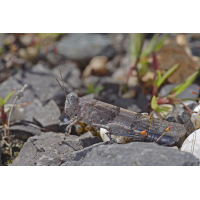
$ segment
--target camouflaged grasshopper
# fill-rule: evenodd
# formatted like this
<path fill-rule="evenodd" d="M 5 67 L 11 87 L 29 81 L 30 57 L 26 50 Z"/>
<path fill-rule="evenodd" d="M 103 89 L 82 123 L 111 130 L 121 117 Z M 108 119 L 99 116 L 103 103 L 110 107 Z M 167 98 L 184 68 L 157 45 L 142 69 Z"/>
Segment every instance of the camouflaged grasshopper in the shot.
<path fill-rule="evenodd" d="M 85 99 L 80 97 L 76 94 L 72 92 L 73 93 L 66 94 L 65 109 L 66 114 L 70 120 L 70 124 L 66 127 L 65 140 L 67 135 L 69 135 L 71 131 L 71 127 L 80 120 L 84 121 L 87 124 L 96 128 L 103 128 L 108 131 L 108 135 L 111 142 L 111 135 L 124 136 L 129 137 L 133 137 L 139 141 L 156 142 L 161 145 L 168 146 L 181 146 L 186 137 L 186 130 L 184 126 L 178 123 L 171 122 L 163 120 L 153 118 L 150 116 L 146 116 L 140 113 L 133 112 L 116 106 L 93 99 Z M 59 82 L 58 82 L 64 92 L 64 87 L 62 87 Z M 170 130 L 167 129 L 170 127 Z"/>

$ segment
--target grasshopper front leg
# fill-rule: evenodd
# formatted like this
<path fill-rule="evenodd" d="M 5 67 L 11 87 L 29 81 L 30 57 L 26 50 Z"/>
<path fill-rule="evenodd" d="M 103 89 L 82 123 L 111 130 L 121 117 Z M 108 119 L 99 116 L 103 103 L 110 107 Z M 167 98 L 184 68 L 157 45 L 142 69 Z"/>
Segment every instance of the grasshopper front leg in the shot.
<path fill-rule="evenodd" d="M 71 127 L 75 124 L 80 120 L 81 120 L 81 117 L 76 116 L 76 117 L 69 121 L 71 122 L 66 128 L 64 140 L 66 139 L 66 136 L 69 136 L 71 132 Z"/>

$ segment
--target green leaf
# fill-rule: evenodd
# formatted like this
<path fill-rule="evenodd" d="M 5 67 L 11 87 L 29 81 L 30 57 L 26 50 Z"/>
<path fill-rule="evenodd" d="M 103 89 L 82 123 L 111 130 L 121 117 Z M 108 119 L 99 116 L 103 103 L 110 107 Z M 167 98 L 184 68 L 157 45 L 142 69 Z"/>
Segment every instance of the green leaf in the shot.
<path fill-rule="evenodd" d="M 149 70 L 148 64 L 144 62 L 142 63 L 138 63 L 137 67 L 138 69 L 139 76 L 144 76 Z"/>
<path fill-rule="evenodd" d="M 161 85 L 167 78 L 173 71 L 174 73 L 174 69 L 175 71 L 179 65 L 178 63 L 176 64 L 167 71 L 162 77 L 159 82 L 158 81 L 156 86 L 158 87 L 162 86 Z"/>
<path fill-rule="evenodd" d="M 141 55 L 141 57 L 145 57 L 152 53 L 156 44 L 157 41 L 159 37 L 159 34 L 157 33 L 155 34 L 154 35 L 152 39 L 151 39 L 149 43 L 142 52 Z"/>
<path fill-rule="evenodd" d="M 181 85 L 183 84 L 180 84 L 178 85 L 172 89 L 169 93 L 170 94 L 175 91 L 176 91 L 183 86 Z"/>
<path fill-rule="evenodd" d="M 161 82 L 161 77 L 162 79 L 160 70 L 157 70 L 156 73 L 156 75 L 157 73 L 156 78 L 154 83 L 156 87 L 159 87 L 159 82 Z"/>
<path fill-rule="evenodd" d="M 132 64 L 133 63 L 135 63 L 139 55 L 139 53 L 142 43 L 143 34 L 141 33 L 135 33 L 131 34 L 130 50 L 130 54 Z"/>
<path fill-rule="evenodd" d="M 154 49 L 155 52 L 159 50 L 160 50 L 163 45 L 165 41 L 169 36 L 171 34 L 163 34 L 163 35 L 159 40 L 155 46 Z"/>
<path fill-rule="evenodd" d="M 0 55 L 4 52 L 4 48 L 2 47 L 0 47 Z"/>
<path fill-rule="evenodd" d="M 4 104 L 3 98 L 1 96 L 0 98 L 0 105 L 3 106 Z"/>
<path fill-rule="evenodd" d="M 155 95 L 154 95 L 151 101 L 151 107 L 153 110 L 157 109 L 158 105 L 157 103 L 157 99 Z"/>
<path fill-rule="evenodd" d="M 99 86 L 94 89 L 94 93 L 97 93 L 103 90 L 103 86 Z"/>
<path fill-rule="evenodd" d="M 180 85 L 182 86 L 178 88 L 178 91 L 177 89 L 175 93 L 175 97 L 176 97 L 181 93 L 195 80 L 199 73 L 199 71 L 196 72 L 192 74 L 192 75 L 187 78 L 185 82 Z"/>
<path fill-rule="evenodd" d="M 184 98 L 186 99 L 181 99 L 181 101 L 188 101 L 189 100 L 194 101 L 198 101 L 198 99 L 196 98 Z"/>
<path fill-rule="evenodd" d="M 163 106 L 159 106 L 156 108 L 156 112 L 160 113 L 164 113 L 169 112 L 169 110 L 170 108 Z"/>
<path fill-rule="evenodd" d="M 6 103 L 10 97 L 11 97 L 14 92 L 15 91 L 12 91 L 8 93 L 4 100 L 4 104 L 6 104 Z"/>
<path fill-rule="evenodd" d="M 89 94 L 93 93 L 94 89 L 94 85 L 91 83 L 89 83 L 88 88 L 88 92 Z"/>

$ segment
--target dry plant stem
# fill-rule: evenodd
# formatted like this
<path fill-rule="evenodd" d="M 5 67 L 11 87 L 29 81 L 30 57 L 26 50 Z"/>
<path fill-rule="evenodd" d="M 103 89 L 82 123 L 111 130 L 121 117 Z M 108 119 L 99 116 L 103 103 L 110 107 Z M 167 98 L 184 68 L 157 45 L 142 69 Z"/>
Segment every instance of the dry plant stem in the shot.
<path fill-rule="evenodd" d="M 7 143 L 5 139 L 4 138 L 6 137 L 3 137 L 2 140 L 9 148 L 10 152 L 10 156 L 12 157 L 12 148 L 11 144 Z M 9 139 L 10 139 L 10 138 L 9 137 Z"/>
<path fill-rule="evenodd" d="M 160 139 L 166 132 L 165 132 L 157 139 L 156 144 Z"/>
<path fill-rule="evenodd" d="M 154 109 L 150 114 L 149 116 L 151 117 L 149 119 L 150 125 L 148 133 L 147 138 L 149 137 L 150 129 L 151 129 L 151 125 L 153 114 L 155 111 Z"/>
<path fill-rule="evenodd" d="M 9 147 L 10 153 L 11 158 L 12 156 L 12 141 L 10 144 L 5 140 L 6 138 L 11 139 L 8 135 L 9 135 L 9 130 L 10 118 L 14 107 L 18 99 L 21 99 L 19 98 L 23 97 L 24 90 L 27 88 L 27 85 L 25 84 L 22 89 L 17 92 L 15 98 L 11 109 L 9 113 L 7 126 L 5 123 L 4 128 L 4 138 L 3 136 L 2 141 Z"/>
<path fill-rule="evenodd" d="M 19 99 L 24 96 L 23 95 L 23 94 L 26 88 L 28 87 L 26 83 L 21 90 L 17 91 L 17 93 L 16 93 L 14 101 L 11 109 L 9 113 L 8 122 L 7 124 L 9 128 L 10 121 L 10 118 L 14 107 L 18 99 Z"/>

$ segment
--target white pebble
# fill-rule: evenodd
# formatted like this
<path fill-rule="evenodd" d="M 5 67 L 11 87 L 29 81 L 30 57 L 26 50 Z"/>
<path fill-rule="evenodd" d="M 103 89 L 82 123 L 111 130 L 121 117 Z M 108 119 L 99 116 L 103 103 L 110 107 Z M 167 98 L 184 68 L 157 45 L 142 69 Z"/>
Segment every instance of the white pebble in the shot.
<path fill-rule="evenodd" d="M 191 153 L 199 159 L 200 159 L 200 129 L 199 129 L 195 131 L 188 136 L 184 142 L 181 148 L 181 151 L 183 151 Z"/>

